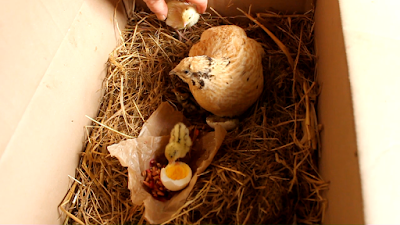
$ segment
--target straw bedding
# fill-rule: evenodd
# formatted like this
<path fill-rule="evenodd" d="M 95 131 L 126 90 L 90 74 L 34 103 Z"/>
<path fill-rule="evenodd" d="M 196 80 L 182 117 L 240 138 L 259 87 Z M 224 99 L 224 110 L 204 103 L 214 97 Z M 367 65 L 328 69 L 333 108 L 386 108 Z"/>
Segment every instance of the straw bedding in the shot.
<path fill-rule="evenodd" d="M 251 16 L 245 13 L 235 18 L 229 18 L 218 15 L 205 14 L 194 28 L 183 33 L 186 39 L 180 40 L 175 31 L 156 19 L 154 15 L 143 12 L 137 12 L 122 31 L 121 43 L 110 55 L 107 65 L 107 75 L 104 80 L 104 92 L 97 117 L 92 119 L 92 125 L 87 127 L 87 139 L 76 174 L 69 191 L 60 206 L 66 224 L 137 224 L 146 223 L 142 215 L 145 207 L 132 205 L 127 184 L 127 170 L 114 158 L 109 155 L 106 147 L 125 139 L 136 137 L 145 121 L 164 100 L 183 112 L 192 124 L 204 126 L 206 114 L 192 98 L 177 98 L 176 93 L 190 93 L 185 84 L 176 77 L 171 77 L 168 73 L 182 58 L 186 57 L 191 46 L 198 41 L 202 32 L 209 27 L 226 24 L 237 24 L 245 29 L 249 37 L 254 38 L 262 44 L 267 54 L 263 61 L 265 81 L 263 95 L 241 118 L 241 123 L 238 128 L 228 133 L 213 162 L 199 178 L 184 207 L 167 223 L 184 224 L 236 224 L 295 223 L 308 224 L 321 223 L 327 201 L 320 195 L 328 186 L 318 173 L 317 162 L 320 149 L 319 134 L 321 127 L 317 122 L 316 111 L 317 96 L 320 90 L 316 82 L 316 61 L 313 38 L 314 19 L 313 10 L 304 14 L 286 15 L 268 12 Z M 267 32 L 273 33 L 272 38 Z"/>

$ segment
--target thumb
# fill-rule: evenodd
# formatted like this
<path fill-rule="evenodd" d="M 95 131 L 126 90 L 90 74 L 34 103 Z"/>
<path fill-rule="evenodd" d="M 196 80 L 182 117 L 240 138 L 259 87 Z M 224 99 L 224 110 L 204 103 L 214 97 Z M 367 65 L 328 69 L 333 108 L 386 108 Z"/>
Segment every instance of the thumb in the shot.
<path fill-rule="evenodd" d="M 144 1 L 151 11 L 156 14 L 157 18 L 160 20 L 165 20 L 167 16 L 168 10 L 167 5 L 164 0 L 144 0 Z"/>

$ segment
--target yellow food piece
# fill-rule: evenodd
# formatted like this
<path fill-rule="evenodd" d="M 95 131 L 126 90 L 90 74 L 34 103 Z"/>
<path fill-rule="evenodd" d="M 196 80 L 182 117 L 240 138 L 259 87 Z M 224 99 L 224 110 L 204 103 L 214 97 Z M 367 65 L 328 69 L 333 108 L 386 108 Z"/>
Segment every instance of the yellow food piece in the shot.
<path fill-rule="evenodd" d="M 165 152 L 165 157 L 168 159 L 169 163 L 172 163 L 179 158 L 183 158 L 189 152 L 191 145 L 192 147 L 192 142 L 190 137 L 189 134 L 189 130 L 184 124 L 180 122 L 181 123 L 177 123 L 171 131 L 170 141 L 166 147 Z"/>
<path fill-rule="evenodd" d="M 166 168 L 166 175 L 170 178 L 174 180 L 179 180 L 184 178 L 188 175 L 189 171 L 187 167 L 187 165 L 183 164 L 171 164 L 167 167 Z"/>
<path fill-rule="evenodd" d="M 164 168 L 161 169 L 160 178 L 162 183 L 165 187 L 167 189 L 173 191 L 177 191 L 181 190 L 186 187 L 189 183 L 192 177 L 192 170 L 187 164 L 183 162 L 175 162 L 169 164 Z"/>

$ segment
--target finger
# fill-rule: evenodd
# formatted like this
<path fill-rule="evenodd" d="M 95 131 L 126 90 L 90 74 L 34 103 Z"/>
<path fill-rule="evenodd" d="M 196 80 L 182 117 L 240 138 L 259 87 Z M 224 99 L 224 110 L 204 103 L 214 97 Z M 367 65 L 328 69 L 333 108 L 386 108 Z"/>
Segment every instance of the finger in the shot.
<path fill-rule="evenodd" d="M 204 13 L 206 11 L 207 7 L 207 0 L 186 0 L 189 2 L 196 5 L 197 9 L 199 13 Z"/>
<path fill-rule="evenodd" d="M 144 0 L 144 1 L 152 12 L 154 12 L 159 20 L 165 20 L 167 15 L 168 11 L 167 5 L 164 0 Z"/>

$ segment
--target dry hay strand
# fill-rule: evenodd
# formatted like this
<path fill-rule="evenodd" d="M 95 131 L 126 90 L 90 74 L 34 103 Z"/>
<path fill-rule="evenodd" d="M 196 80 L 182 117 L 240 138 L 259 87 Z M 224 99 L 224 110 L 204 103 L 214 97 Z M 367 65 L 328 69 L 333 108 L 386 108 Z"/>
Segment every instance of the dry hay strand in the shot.
<path fill-rule="evenodd" d="M 137 12 L 122 32 L 122 43 L 109 55 L 107 76 L 104 80 L 104 93 L 98 115 L 91 126 L 87 126 L 88 135 L 85 148 L 82 153 L 75 180 L 60 207 L 66 217 L 65 224 L 123 224 L 128 223 L 139 224 L 146 223 L 143 217 L 144 207 L 133 205 L 130 200 L 130 193 L 128 189 L 127 169 L 121 166 L 118 160 L 110 156 L 106 147 L 128 138 L 137 137 L 144 122 L 157 108 L 162 101 L 167 101 L 183 112 L 192 124 L 204 125 L 205 112 L 192 100 L 177 98 L 173 91 L 179 88 L 181 93 L 189 93 L 187 86 L 177 78 L 169 76 L 169 71 L 187 55 L 191 46 L 198 41 L 202 32 L 209 27 L 226 24 L 236 24 L 244 28 L 249 36 L 261 42 L 267 54 L 263 61 L 265 79 L 264 92 L 258 101 L 242 117 L 240 126 L 233 131 L 229 132 L 213 162 L 200 177 L 185 205 L 168 223 L 183 224 L 217 223 L 222 224 L 231 224 L 300 223 L 308 224 L 321 223 L 327 201 L 320 195 L 328 186 L 318 173 L 317 162 L 320 149 L 319 136 L 320 126 L 317 121 L 316 110 L 317 97 L 319 93 L 315 71 L 316 61 L 313 36 L 314 20 L 314 12 L 310 11 L 304 14 L 285 15 L 271 12 L 261 13 L 253 17 L 243 12 L 244 15 L 230 18 L 205 14 L 194 28 L 183 33 L 188 40 L 180 41 L 175 31 L 169 28 L 154 16 L 144 12 Z M 281 43 L 275 41 L 266 33 L 268 29 Z"/>

